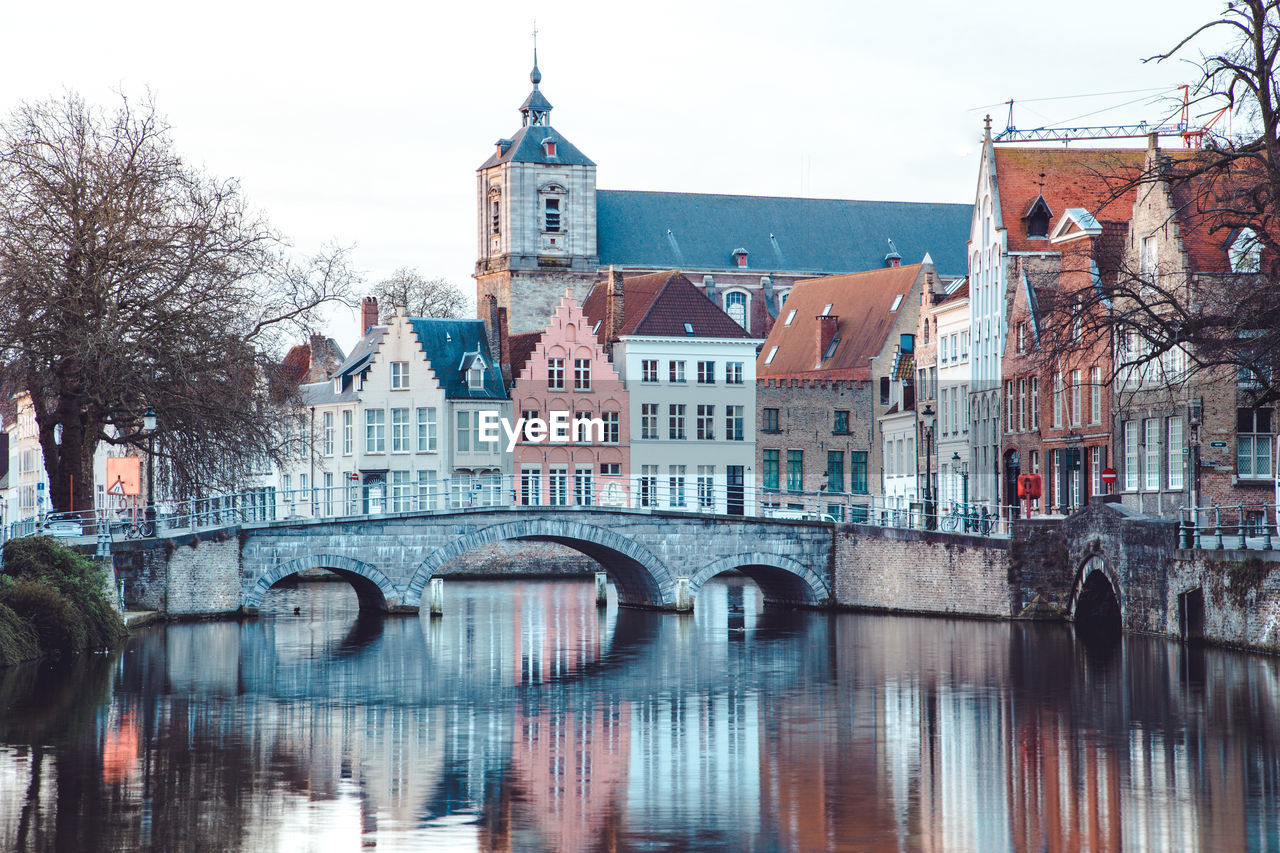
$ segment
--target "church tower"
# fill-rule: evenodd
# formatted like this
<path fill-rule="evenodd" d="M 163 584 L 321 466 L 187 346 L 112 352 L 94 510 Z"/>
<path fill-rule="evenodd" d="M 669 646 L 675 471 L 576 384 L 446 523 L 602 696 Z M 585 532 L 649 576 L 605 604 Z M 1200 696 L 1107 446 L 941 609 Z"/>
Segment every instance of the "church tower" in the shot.
<path fill-rule="evenodd" d="M 542 330 L 554 312 L 567 287 L 580 303 L 596 276 L 599 263 L 596 224 L 596 165 L 550 125 L 551 105 L 539 88 L 540 80 L 535 41 L 531 92 L 520 108 L 522 125 L 512 138 L 497 140 L 495 152 L 478 168 L 478 259 L 476 265 L 477 305 L 485 305 L 485 296 L 494 295 L 499 306 L 507 306 L 511 333 Z"/>

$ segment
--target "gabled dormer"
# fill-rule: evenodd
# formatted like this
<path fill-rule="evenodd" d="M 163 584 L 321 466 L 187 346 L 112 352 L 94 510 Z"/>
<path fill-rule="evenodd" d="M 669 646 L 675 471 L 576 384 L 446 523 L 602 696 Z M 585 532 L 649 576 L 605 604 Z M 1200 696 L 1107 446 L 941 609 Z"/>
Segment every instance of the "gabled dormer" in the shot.
<path fill-rule="evenodd" d="M 1053 214 L 1042 194 L 1034 199 L 1023 217 L 1027 239 L 1047 239 L 1049 232 L 1049 225 Z"/>
<path fill-rule="evenodd" d="M 1057 244 L 1085 237 L 1096 237 L 1102 234 L 1102 225 L 1090 212 L 1083 208 L 1068 208 L 1049 236 L 1050 243 Z"/>

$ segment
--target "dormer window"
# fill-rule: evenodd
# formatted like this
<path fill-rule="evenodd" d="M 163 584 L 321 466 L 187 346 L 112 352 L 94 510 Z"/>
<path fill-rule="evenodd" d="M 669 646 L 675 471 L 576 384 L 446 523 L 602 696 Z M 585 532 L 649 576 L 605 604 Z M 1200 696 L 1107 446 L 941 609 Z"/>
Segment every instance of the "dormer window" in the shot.
<path fill-rule="evenodd" d="M 1042 195 L 1038 196 L 1031 206 L 1025 217 L 1027 238 L 1032 239 L 1045 239 L 1048 235 L 1051 212 Z"/>
<path fill-rule="evenodd" d="M 744 248 L 739 248 L 734 250 L 733 255 L 736 267 L 745 268 L 748 266 L 748 251 Z"/>
<path fill-rule="evenodd" d="M 543 140 L 542 145 L 545 157 L 556 157 L 556 142 L 552 139 L 548 138 Z"/>
<path fill-rule="evenodd" d="M 484 372 L 485 364 L 478 355 L 471 364 L 467 371 L 467 380 L 469 389 L 476 390 L 483 388 L 484 380 Z"/>
<path fill-rule="evenodd" d="M 1260 271 L 1261 265 L 1261 246 L 1256 234 L 1251 228 L 1242 228 L 1238 233 L 1229 247 L 1228 251 L 1231 269 L 1232 273 L 1256 273 Z"/>

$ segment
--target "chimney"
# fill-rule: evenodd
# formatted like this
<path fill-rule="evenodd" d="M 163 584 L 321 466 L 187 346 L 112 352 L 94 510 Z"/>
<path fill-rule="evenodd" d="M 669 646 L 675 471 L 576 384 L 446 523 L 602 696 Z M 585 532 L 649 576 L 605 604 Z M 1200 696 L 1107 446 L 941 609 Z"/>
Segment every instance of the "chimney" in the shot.
<path fill-rule="evenodd" d="M 815 360 L 815 366 L 819 366 L 824 359 L 832 341 L 836 336 L 838 325 L 838 315 L 818 315 L 817 340 L 816 338 L 817 352 Z"/>
<path fill-rule="evenodd" d="M 497 356 L 499 358 L 502 375 L 507 388 L 511 387 L 512 379 L 511 355 L 509 341 L 508 310 L 506 306 L 499 306 L 497 310 L 497 319 L 499 343 L 499 352 Z"/>
<path fill-rule="evenodd" d="M 625 319 L 624 283 L 622 273 L 610 265 L 606 287 L 605 341 L 610 342 L 615 339 Z"/>
<path fill-rule="evenodd" d="M 376 297 L 365 297 L 362 301 L 362 335 L 367 334 L 372 327 L 378 325 L 378 305 Z"/>

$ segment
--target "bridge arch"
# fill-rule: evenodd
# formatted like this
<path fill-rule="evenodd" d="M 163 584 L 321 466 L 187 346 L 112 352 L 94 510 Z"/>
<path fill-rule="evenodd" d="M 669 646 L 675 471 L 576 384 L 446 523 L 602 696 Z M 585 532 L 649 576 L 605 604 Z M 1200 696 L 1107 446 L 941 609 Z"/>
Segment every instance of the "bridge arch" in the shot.
<path fill-rule="evenodd" d="M 817 606 L 828 602 L 831 596 L 825 581 L 809 567 L 788 556 L 763 552 L 747 552 L 714 561 L 700 569 L 690 581 L 690 592 L 695 596 L 704 584 L 717 575 L 730 570 L 738 570 L 752 579 L 760 588 L 767 603 L 796 604 L 810 606 Z"/>
<path fill-rule="evenodd" d="M 361 610 L 373 610 L 385 612 L 398 601 L 399 595 L 394 585 L 375 566 L 347 556 L 328 554 L 316 554 L 302 557 L 273 567 L 262 574 L 242 597 L 242 606 L 248 612 L 254 612 L 260 607 L 263 597 L 270 588 L 287 577 L 312 569 L 324 569 L 339 575 L 351 585 L 357 596 Z"/>
<path fill-rule="evenodd" d="M 578 551 L 600 563 L 615 583 L 621 604 L 644 607 L 667 608 L 675 604 L 675 582 L 670 570 L 656 555 L 634 541 L 609 530 L 575 521 L 550 518 L 533 518 L 524 520 L 494 524 L 458 538 L 428 555 L 416 568 L 406 590 L 404 603 L 408 607 L 419 607 L 427 582 L 446 562 L 476 547 L 506 540 L 542 541 L 557 543 Z"/>
<path fill-rule="evenodd" d="M 1123 625 L 1123 588 L 1114 572 L 1100 554 L 1095 553 L 1084 560 L 1076 576 L 1071 598 L 1070 616 L 1078 625 L 1111 633 L 1119 633 Z"/>

